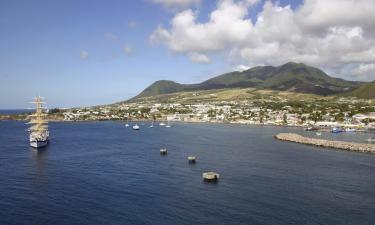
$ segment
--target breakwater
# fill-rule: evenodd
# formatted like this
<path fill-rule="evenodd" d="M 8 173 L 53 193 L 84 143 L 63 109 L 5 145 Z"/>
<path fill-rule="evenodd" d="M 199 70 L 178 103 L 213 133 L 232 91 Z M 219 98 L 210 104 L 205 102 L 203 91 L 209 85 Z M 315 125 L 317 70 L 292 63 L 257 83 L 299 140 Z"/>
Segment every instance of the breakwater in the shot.
<path fill-rule="evenodd" d="M 284 141 L 296 142 L 297 143 L 312 145 L 320 147 L 323 147 L 339 149 L 343 150 L 359 152 L 371 153 L 375 153 L 375 144 L 358 143 L 339 141 L 335 141 L 313 138 L 305 137 L 298 134 L 292 133 L 280 133 L 275 136 L 276 139 Z"/>

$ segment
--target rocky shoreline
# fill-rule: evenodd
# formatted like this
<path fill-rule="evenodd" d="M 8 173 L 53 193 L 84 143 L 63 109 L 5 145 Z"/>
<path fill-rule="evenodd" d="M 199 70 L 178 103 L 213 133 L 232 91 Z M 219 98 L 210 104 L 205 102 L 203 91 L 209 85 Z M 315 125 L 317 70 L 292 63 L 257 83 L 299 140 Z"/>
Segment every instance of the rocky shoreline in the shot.
<path fill-rule="evenodd" d="M 333 148 L 342 150 L 358 152 L 369 153 L 375 153 L 375 144 L 357 143 L 351 142 L 337 141 L 333 141 L 321 139 L 305 137 L 298 134 L 292 133 L 280 133 L 275 136 L 275 138 L 282 141 L 286 141 L 304 144 L 316 146 L 321 147 Z"/>

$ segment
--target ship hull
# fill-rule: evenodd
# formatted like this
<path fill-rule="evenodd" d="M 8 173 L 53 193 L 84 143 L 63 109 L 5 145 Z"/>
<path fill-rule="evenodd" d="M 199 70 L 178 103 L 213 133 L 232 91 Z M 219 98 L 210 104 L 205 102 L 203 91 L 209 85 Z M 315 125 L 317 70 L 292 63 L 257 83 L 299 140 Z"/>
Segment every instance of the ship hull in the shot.
<path fill-rule="evenodd" d="M 37 149 L 45 147 L 48 145 L 48 141 L 32 141 L 31 143 L 30 141 L 30 146 Z"/>

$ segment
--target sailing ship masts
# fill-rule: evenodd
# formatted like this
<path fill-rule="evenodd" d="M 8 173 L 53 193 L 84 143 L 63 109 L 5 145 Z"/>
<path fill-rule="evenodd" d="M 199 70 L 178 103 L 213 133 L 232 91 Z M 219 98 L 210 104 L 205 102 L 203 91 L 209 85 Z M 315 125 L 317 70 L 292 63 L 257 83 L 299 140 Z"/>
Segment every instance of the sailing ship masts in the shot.
<path fill-rule="evenodd" d="M 41 101 L 45 98 L 39 96 L 33 99 L 35 100 L 31 103 L 34 103 L 35 104 L 35 108 L 36 110 L 34 114 L 30 115 L 31 120 L 30 120 L 29 124 L 35 124 L 32 128 L 31 126 L 31 130 L 40 130 L 40 131 L 48 129 L 47 128 L 47 126 L 45 124 L 49 123 L 46 121 L 47 113 L 46 113 L 43 111 L 47 108 L 44 107 L 45 102 Z"/>
<path fill-rule="evenodd" d="M 47 112 L 45 107 L 44 106 L 45 102 L 44 102 L 42 97 L 38 96 L 38 97 L 34 98 L 33 104 L 35 104 L 35 113 L 29 116 L 30 122 L 29 120 L 28 124 L 33 124 L 28 130 L 30 133 L 30 146 L 34 147 L 35 148 L 40 148 L 46 146 L 48 142 L 49 138 L 49 133 L 48 129 Z"/>
<path fill-rule="evenodd" d="M 29 124 L 46 124 L 49 122 L 42 120 L 32 120 L 27 123 Z"/>

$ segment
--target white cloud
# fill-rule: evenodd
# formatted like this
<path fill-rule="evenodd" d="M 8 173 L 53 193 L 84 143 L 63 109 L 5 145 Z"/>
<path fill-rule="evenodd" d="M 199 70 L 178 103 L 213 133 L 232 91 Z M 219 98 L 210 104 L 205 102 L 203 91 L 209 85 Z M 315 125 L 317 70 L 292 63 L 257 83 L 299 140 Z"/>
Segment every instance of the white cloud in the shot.
<path fill-rule="evenodd" d="M 169 27 L 160 26 L 151 34 L 150 39 L 152 43 L 163 43 L 173 52 L 185 54 L 192 60 L 191 53 L 205 55 L 220 52 L 227 56 L 230 63 L 243 64 L 251 66 L 267 64 L 276 65 L 291 61 L 301 62 L 322 68 L 344 78 L 355 79 L 375 79 L 375 75 L 367 71 L 367 75 L 360 76 L 356 73 L 352 73 L 353 69 L 361 66 L 375 63 L 375 0 L 305 0 L 303 4 L 294 11 L 289 5 L 283 7 L 270 1 L 263 3 L 263 8 L 258 14 L 255 22 L 251 21 L 248 14 L 250 7 L 260 1 L 254 0 L 219 0 L 216 7 L 209 15 L 209 19 L 205 22 L 198 21 L 198 12 L 188 9 L 178 13 L 172 19 Z"/>
<path fill-rule="evenodd" d="M 200 0 L 150 0 L 150 1 L 155 3 L 162 4 L 164 7 L 176 9 L 174 8 L 182 8 L 187 7 L 193 5 L 197 5 L 202 1 Z"/>
<path fill-rule="evenodd" d="M 352 73 L 355 75 L 361 76 L 365 76 L 365 77 L 369 76 L 369 79 L 370 80 L 375 80 L 375 63 L 372 63 L 368 64 L 360 64 L 359 66 L 352 70 Z M 372 75 L 370 76 L 368 75 Z"/>
<path fill-rule="evenodd" d="M 252 67 L 247 66 L 240 64 L 242 65 L 237 65 L 234 69 L 235 71 L 239 71 L 240 72 L 245 71 L 251 68 Z"/>
<path fill-rule="evenodd" d="M 192 52 L 188 54 L 189 59 L 193 62 L 198 63 L 210 63 L 211 61 L 206 55 L 194 52 Z"/>
<path fill-rule="evenodd" d="M 131 54 L 133 51 L 132 47 L 130 45 L 126 44 L 123 46 L 123 52 L 127 55 Z"/>
<path fill-rule="evenodd" d="M 153 41 L 158 41 L 165 42 L 172 51 L 179 52 L 211 51 L 221 50 L 226 47 L 246 40 L 250 33 L 252 28 L 251 20 L 243 20 L 247 13 L 246 8 L 241 7 L 238 5 L 230 3 L 230 1 L 221 1 L 219 4 L 219 8 L 210 15 L 210 21 L 206 23 L 196 23 L 197 14 L 189 9 L 177 14 L 172 21 L 172 27 L 170 31 L 167 30 L 162 27 L 158 27 L 156 31 L 151 36 Z"/>
<path fill-rule="evenodd" d="M 89 55 L 87 51 L 85 50 L 81 50 L 80 55 L 80 59 L 85 60 L 89 57 Z"/>

